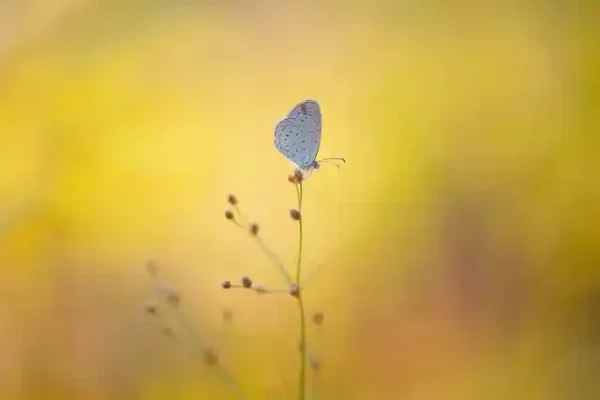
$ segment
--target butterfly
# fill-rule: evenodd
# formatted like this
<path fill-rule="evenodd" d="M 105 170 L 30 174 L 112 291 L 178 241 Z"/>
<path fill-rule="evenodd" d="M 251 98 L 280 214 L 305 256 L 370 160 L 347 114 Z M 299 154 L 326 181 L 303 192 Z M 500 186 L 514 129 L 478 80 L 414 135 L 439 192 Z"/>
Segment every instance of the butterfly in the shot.
<path fill-rule="evenodd" d="M 319 168 L 321 162 L 330 162 L 339 167 L 334 161 L 346 162 L 344 158 L 331 158 L 316 160 L 320 145 L 322 126 L 322 116 L 320 107 L 317 101 L 313 100 L 304 100 L 298 104 L 289 112 L 287 116 L 279 121 L 275 128 L 274 139 L 275 146 L 279 152 L 292 162 L 302 171 L 303 175 L 307 178 L 313 170 Z"/>

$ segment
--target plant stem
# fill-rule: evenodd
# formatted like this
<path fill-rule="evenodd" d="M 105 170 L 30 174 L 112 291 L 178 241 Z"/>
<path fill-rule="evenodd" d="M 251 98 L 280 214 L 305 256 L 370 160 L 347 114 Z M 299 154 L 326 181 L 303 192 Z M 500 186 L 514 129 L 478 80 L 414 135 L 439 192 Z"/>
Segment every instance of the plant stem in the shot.
<path fill-rule="evenodd" d="M 234 393 L 239 400 L 250 400 L 250 398 L 238 385 L 236 381 L 225 367 L 218 363 L 210 367 L 217 377 L 228 386 L 230 390 Z M 174 313 L 179 320 L 181 324 L 185 329 L 192 340 L 193 339 L 196 343 L 196 350 L 202 349 L 202 340 L 198 333 L 194 330 L 185 316 L 179 309 L 173 309 Z"/>
<path fill-rule="evenodd" d="M 301 342 L 300 351 L 300 361 L 299 384 L 299 394 L 298 396 L 299 400 L 305 400 L 305 391 L 306 383 L 305 385 L 306 375 L 306 324 L 305 311 L 304 307 L 301 292 L 298 297 L 298 303 L 300 311 L 300 344 Z"/>
<path fill-rule="evenodd" d="M 306 323 L 305 312 L 300 284 L 301 280 L 301 267 L 303 244 L 303 229 L 302 200 L 303 190 L 302 181 L 296 185 L 298 204 L 298 210 L 300 214 L 299 225 L 299 245 L 298 252 L 295 284 L 299 290 L 297 298 L 300 314 L 300 362 L 299 381 L 298 400 L 305 400 L 306 360 Z"/>

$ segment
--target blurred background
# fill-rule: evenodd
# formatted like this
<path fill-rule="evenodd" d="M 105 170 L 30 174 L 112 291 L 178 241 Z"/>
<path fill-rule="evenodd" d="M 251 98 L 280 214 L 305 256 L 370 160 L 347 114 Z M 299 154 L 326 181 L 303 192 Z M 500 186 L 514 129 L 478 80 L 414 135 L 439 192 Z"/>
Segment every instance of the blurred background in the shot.
<path fill-rule="evenodd" d="M 274 125 L 300 100 L 313 97 L 321 103 L 324 127 L 319 157 L 346 157 L 347 163 L 339 170 L 326 164 L 304 184 L 305 274 L 323 265 L 304 291 L 309 312 L 324 312 L 323 326 L 310 325 L 309 346 L 323 364 L 311 381 L 323 399 L 596 399 L 600 392 L 600 182 L 598 5 L 594 2 L 490 2 L 165 0 L 4 0 L 0 10 L 0 399 L 236 399 L 226 384 L 194 355 L 195 347 L 161 302 L 157 318 L 143 312 L 153 290 L 145 265 L 150 258 L 160 264 L 160 279 L 179 293 L 182 313 L 243 389 L 254 399 L 296 399 L 298 315 L 293 297 L 221 290 L 220 281 L 247 276 L 271 288 L 285 288 L 283 280 L 251 238 L 224 219 L 227 195 L 234 192 L 246 217 L 259 223 L 266 243 L 292 268 L 297 244 L 297 227 L 287 214 L 295 202 L 295 191 L 285 178 L 294 168 L 273 146 Z M 175 339 L 165 338 L 165 328 L 172 329 Z"/>

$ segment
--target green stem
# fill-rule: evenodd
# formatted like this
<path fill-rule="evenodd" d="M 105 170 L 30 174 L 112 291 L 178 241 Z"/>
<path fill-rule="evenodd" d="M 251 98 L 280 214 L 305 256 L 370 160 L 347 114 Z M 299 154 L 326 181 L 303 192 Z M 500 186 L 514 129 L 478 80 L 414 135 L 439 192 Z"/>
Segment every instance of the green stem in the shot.
<path fill-rule="evenodd" d="M 298 400 L 305 400 L 306 362 L 306 324 L 305 311 L 300 283 L 301 281 L 301 267 L 303 244 L 303 226 L 302 203 L 303 187 L 301 181 L 296 187 L 298 202 L 298 210 L 300 214 L 299 225 L 299 243 L 296 273 L 296 279 L 295 283 L 299 291 L 298 294 L 297 299 L 300 312 L 300 362 L 299 381 Z"/>

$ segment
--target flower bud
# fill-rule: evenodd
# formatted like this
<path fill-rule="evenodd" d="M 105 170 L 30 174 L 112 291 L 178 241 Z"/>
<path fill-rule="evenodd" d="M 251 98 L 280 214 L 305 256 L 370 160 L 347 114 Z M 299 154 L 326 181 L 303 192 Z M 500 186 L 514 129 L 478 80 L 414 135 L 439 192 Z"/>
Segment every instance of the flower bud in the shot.
<path fill-rule="evenodd" d="M 298 221 L 301 219 L 301 213 L 296 209 L 291 209 L 290 212 L 290 216 L 293 220 Z"/>
<path fill-rule="evenodd" d="M 252 288 L 252 281 L 249 277 L 245 276 L 240 280 L 242 281 L 242 285 L 246 288 Z"/>
<path fill-rule="evenodd" d="M 324 321 L 324 314 L 321 312 L 316 312 L 313 314 L 312 321 L 315 325 L 321 325 Z"/>

